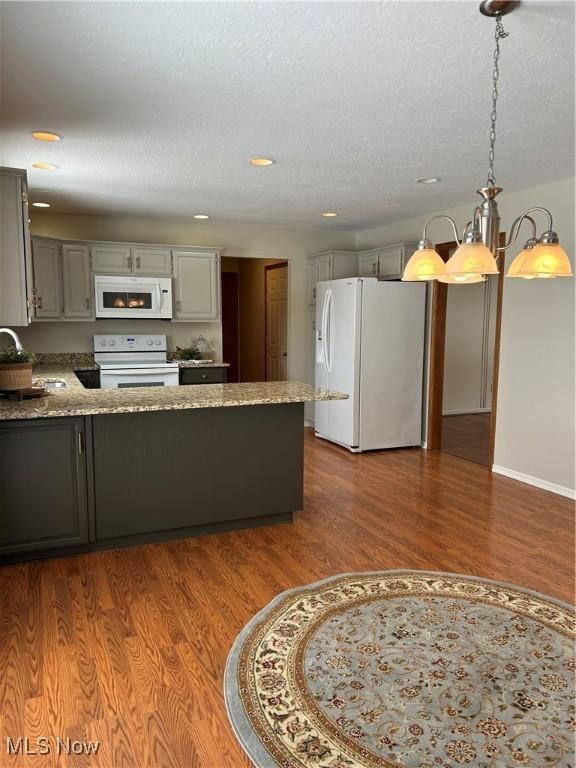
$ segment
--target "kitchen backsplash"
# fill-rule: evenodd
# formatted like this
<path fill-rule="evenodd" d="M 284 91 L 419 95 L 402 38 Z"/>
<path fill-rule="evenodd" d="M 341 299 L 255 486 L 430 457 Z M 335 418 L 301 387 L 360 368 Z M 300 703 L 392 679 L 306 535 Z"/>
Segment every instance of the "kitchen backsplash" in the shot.
<path fill-rule="evenodd" d="M 27 327 L 15 328 L 24 347 L 36 354 L 57 353 L 91 353 L 93 349 L 93 336 L 97 334 L 126 334 L 130 333 L 153 334 L 166 334 L 168 351 L 174 351 L 178 347 L 189 347 L 193 339 L 203 335 L 214 352 L 207 356 L 222 361 L 221 323 L 175 323 L 158 320 L 138 320 L 130 321 L 124 320 L 100 320 L 93 322 L 36 322 Z"/>

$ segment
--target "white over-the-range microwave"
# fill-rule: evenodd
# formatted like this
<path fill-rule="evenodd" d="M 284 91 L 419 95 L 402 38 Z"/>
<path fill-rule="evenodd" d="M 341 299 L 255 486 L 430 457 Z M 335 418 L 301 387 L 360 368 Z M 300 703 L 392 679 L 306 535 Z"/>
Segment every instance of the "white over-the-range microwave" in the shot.
<path fill-rule="evenodd" d="M 153 318 L 171 320 L 173 315 L 172 294 L 172 279 L 164 277 L 112 276 L 95 275 L 95 318 Z"/>

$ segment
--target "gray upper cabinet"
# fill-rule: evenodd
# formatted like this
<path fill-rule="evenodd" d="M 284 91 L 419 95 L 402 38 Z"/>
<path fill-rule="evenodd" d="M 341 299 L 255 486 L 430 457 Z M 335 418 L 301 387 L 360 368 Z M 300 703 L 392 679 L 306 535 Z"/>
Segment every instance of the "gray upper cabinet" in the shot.
<path fill-rule="evenodd" d="M 376 277 L 382 280 L 395 280 L 400 279 L 407 261 L 417 247 L 417 243 L 412 242 L 392 245 L 363 251 L 358 254 L 358 274 L 362 277 Z"/>
<path fill-rule="evenodd" d="M 220 319 L 220 270 L 219 253 L 215 251 L 196 251 L 174 250 L 172 254 L 174 266 L 174 292 L 175 320 L 196 321 L 216 321 Z"/>
<path fill-rule="evenodd" d="M 60 252 L 58 243 L 48 240 L 42 240 L 34 238 L 32 242 L 32 255 L 34 284 L 33 299 L 35 319 L 42 320 L 60 319 L 62 307 L 61 284 Z"/>
<path fill-rule="evenodd" d="M 307 258 L 306 269 L 306 298 L 309 305 L 315 304 L 316 295 L 317 269 L 316 258 L 313 256 Z"/>
<path fill-rule="evenodd" d="M 92 272 L 96 274 L 114 275 L 127 274 L 136 274 L 156 276 L 170 276 L 172 272 L 172 258 L 170 248 L 155 246 L 136 245 L 132 246 L 125 244 L 102 243 L 91 246 Z"/>
<path fill-rule="evenodd" d="M 103 245 L 94 245 L 91 247 L 92 265 L 92 271 L 95 273 L 108 275 L 119 274 L 127 274 L 132 272 L 132 259 L 130 246 L 110 244 Z"/>
<path fill-rule="evenodd" d="M 91 286 L 92 284 L 90 270 L 90 255 L 88 246 L 64 244 L 62 248 L 63 315 L 69 319 L 90 319 L 94 318 Z"/>
<path fill-rule="evenodd" d="M 81 544 L 88 541 L 87 471 L 85 453 L 84 418 L 55 418 L 24 421 L 4 422 L 0 424 L 0 485 L 2 492 L 0 535 L 0 556 L 5 555 Z"/>
<path fill-rule="evenodd" d="M 90 272 L 90 259 L 88 246 L 72 244 L 61 244 L 54 240 L 34 238 L 32 243 L 34 288 L 33 293 L 34 317 L 35 321 L 66 320 L 93 320 L 92 282 Z"/>
<path fill-rule="evenodd" d="M 134 273 L 145 275 L 160 276 L 170 276 L 172 273 L 172 257 L 170 248 L 164 248 L 141 246 L 136 246 L 132 248 L 132 263 Z"/>
<path fill-rule="evenodd" d="M 332 279 L 333 272 L 334 258 L 333 254 L 328 253 L 322 254 L 317 257 L 317 282 L 321 282 L 328 281 Z"/>
<path fill-rule="evenodd" d="M 350 251 L 333 251 L 331 252 L 322 252 L 308 257 L 307 261 L 306 282 L 306 289 L 307 303 L 310 305 L 314 304 L 316 299 L 316 283 L 343 278 L 357 276 L 358 272 L 358 261 L 356 252 Z"/>
<path fill-rule="evenodd" d="M 378 277 L 378 250 L 369 250 L 369 251 L 358 253 L 358 275 L 361 277 Z"/>
<path fill-rule="evenodd" d="M 400 279 L 402 275 L 405 265 L 417 246 L 417 243 L 401 243 L 403 244 L 388 246 L 381 249 L 378 255 L 378 275 L 380 279 Z"/>
<path fill-rule="evenodd" d="M 30 322 L 32 309 L 32 269 L 27 194 L 27 179 L 25 170 L 6 168 L 0 168 L 0 325 L 17 326 L 25 326 Z"/>

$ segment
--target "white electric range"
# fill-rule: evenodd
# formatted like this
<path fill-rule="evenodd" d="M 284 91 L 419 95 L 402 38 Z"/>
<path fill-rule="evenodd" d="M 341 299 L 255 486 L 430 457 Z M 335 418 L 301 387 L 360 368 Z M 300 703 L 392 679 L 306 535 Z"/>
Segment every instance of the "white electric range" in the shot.
<path fill-rule="evenodd" d="M 167 360 L 166 335 L 132 334 L 134 335 L 94 335 L 94 359 L 100 370 L 100 388 L 117 388 L 163 386 L 175 386 L 179 384 L 179 375 L 178 364 Z"/>

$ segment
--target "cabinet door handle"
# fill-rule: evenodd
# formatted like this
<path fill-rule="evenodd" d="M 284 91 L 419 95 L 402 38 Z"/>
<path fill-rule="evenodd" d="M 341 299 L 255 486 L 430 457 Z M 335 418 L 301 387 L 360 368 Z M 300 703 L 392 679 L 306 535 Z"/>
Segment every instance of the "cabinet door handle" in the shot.
<path fill-rule="evenodd" d="M 83 435 L 81 431 L 80 430 L 77 434 L 78 448 L 78 454 L 81 455 L 83 454 Z"/>
<path fill-rule="evenodd" d="M 133 257 L 129 256 L 127 258 L 127 266 L 129 270 L 132 270 L 132 258 Z"/>
<path fill-rule="evenodd" d="M 179 300 L 177 300 L 176 303 L 176 307 L 177 311 L 181 311 L 182 307 L 182 302 Z"/>
<path fill-rule="evenodd" d="M 86 298 L 85 302 L 86 304 L 86 310 L 89 310 L 90 308 L 90 298 Z"/>
<path fill-rule="evenodd" d="M 139 269 L 141 268 L 141 258 L 142 257 L 138 256 L 136 258 L 136 268 Z"/>

